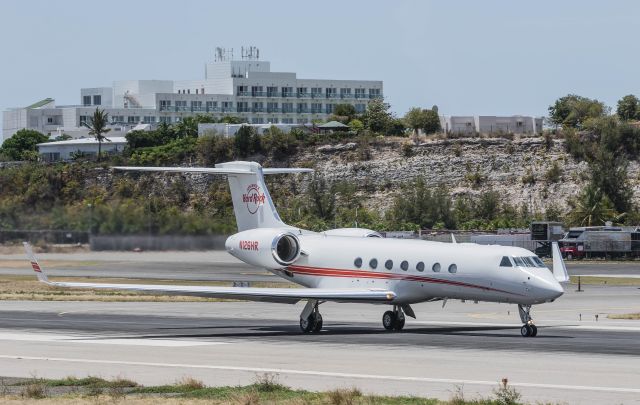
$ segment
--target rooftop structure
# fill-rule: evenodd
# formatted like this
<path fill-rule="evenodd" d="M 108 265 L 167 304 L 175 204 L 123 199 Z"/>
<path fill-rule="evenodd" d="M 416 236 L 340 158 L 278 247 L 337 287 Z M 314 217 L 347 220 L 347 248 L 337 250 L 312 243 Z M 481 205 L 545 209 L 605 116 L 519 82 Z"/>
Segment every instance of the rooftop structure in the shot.
<path fill-rule="evenodd" d="M 383 97 L 383 81 L 312 79 L 298 78 L 295 72 L 272 72 L 270 62 L 259 59 L 259 50 L 254 47 L 241 48 L 241 60 L 234 59 L 232 50 L 216 49 L 214 61 L 205 65 L 204 79 L 188 80 L 136 80 L 116 81 L 109 87 L 84 88 L 80 90 L 80 105 L 58 106 L 53 99 L 46 99 L 26 107 L 11 109 L 4 112 L 3 136 L 4 140 L 23 128 L 34 129 L 53 136 L 65 133 L 75 138 L 89 136 L 82 124 L 87 122 L 97 107 L 109 113 L 110 121 L 116 131 L 126 132 L 139 123 L 151 124 L 179 122 L 186 117 L 197 114 L 209 114 L 219 118 L 229 115 L 238 117 L 245 122 L 256 124 L 303 124 L 318 120 L 326 120 L 333 112 L 335 105 L 345 103 L 353 105 L 357 112 L 364 112 L 370 99 Z"/>

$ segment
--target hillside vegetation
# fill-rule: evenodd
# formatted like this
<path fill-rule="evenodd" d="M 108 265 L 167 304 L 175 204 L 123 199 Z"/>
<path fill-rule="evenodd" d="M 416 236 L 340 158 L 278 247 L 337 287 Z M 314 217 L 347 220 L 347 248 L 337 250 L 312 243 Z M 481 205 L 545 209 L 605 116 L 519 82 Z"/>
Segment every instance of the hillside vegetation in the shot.
<path fill-rule="evenodd" d="M 640 131 L 635 123 L 592 106 L 600 102 L 569 95 L 550 107 L 552 121 L 563 127 L 538 137 L 526 138 L 507 134 L 458 138 L 439 133 L 419 136 L 404 127 L 406 122 L 413 122 L 413 127 L 434 130 L 433 110 L 411 110 L 411 120 L 394 118 L 384 106 L 371 108 L 362 116 L 336 116 L 350 125 L 351 131 L 335 134 L 307 134 L 297 129 L 287 134 L 273 127 L 260 137 L 249 127 L 243 127 L 234 139 L 212 134 L 197 138 L 197 122 L 212 122 L 212 117 L 195 116 L 172 126 L 161 124 L 157 130 L 148 132 L 133 131 L 127 134 L 129 145 L 123 156 L 110 156 L 98 161 L 78 156 L 75 162 L 50 164 L 33 161 L 33 143 L 22 140 L 0 148 L 0 154 L 25 157 L 23 164 L 7 164 L 0 169 L 0 230 L 37 229 L 91 230 L 95 234 L 205 234 L 234 232 L 235 226 L 228 187 L 222 177 L 201 175 L 114 173 L 110 165 L 210 165 L 235 159 L 254 160 L 271 167 L 303 166 L 316 168 L 315 175 L 271 176 L 266 180 L 281 215 L 287 223 L 316 230 L 355 225 L 381 230 L 415 230 L 419 228 L 486 229 L 527 226 L 531 220 L 561 220 L 567 225 L 594 225 L 610 221 L 623 224 L 638 224 L 637 198 L 640 179 L 637 160 L 640 152 Z"/>

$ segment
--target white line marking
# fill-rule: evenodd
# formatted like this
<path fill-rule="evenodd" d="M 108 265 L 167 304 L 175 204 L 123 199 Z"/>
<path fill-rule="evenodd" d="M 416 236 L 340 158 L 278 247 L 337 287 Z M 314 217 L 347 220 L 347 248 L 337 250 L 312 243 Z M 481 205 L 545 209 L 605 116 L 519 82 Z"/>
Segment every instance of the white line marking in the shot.
<path fill-rule="evenodd" d="M 351 373 L 329 372 L 307 370 L 300 370 L 256 367 L 221 366 L 193 364 L 165 363 L 109 360 L 68 358 L 42 357 L 7 355 L 0 355 L 0 359 L 46 361 L 92 364 L 102 364 L 174 368 L 200 369 L 234 371 L 261 373 L 271 373 L 316 376 L 379 380 L 406 381 L 434 383 L 468 384 L 475 385 L 496 386 L 498 381 L 475 380 L 440 378 L 378 375 Z M 586 386 L 537 383 L 510 382 L 511 386 L 581 391 L 592 391 L 634 393 L 640 393 L 640 388 Z"/>
<path fill-rule="evenodd" d="M 603 325 L 595 325 L 583 324 L 585 325 L 574 324 L 574 320 L 568 321 L 548 321 L 553 323 L 542 324 L 536 323 L 538 327 L 561 329 L 576 329 L 597 330 L 620 331 L 640 332 L 640 326 L 635 327 L 631 326 Z M 440 326 L 440 327 L 452 325 L 465 326 L 475 326 L 498 327 L 511 328 L 518 329 L 521 324 L 511 323 L 470 322 L 442 321 L 412 321 L 407 325 L 417 325 Z"/>
<path fill-rule="evenodd" d="M 22 333 L 0 332 L 0 341 L 4 340 L 26 342 L 47 342 L 70 343 L 97 344 L 160 347 L 186 347 L 214 345 L 230 344 L 227 342 L 221 342 L 211 341 L 211 342 L 187 340 L 139 338 L 130 338 L 126 336 L 120 336 L 105 338 L 95 336 L 79 335 L 70 335 L 38 333 Z"/>

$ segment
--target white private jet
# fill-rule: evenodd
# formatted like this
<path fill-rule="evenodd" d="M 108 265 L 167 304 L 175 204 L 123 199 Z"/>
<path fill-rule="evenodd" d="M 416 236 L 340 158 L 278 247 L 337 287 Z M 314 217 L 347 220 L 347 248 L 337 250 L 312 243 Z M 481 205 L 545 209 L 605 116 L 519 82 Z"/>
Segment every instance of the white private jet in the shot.
<path fill-rule="evenodd" d="M 225 246 L 228 252 L 245 263 L 264 268 L 278 276 L 308 288 L 268 288 L 57 282 L 48 281 L 27 243 L 26 251 L 39 280 L 53 287 L 130 290 L 166 294 L 224 298 L 293 304 L 303 300 L 307 302 L 300 316 L 300 328 L 304 333 L 319 332 L 324 324 L 318 306 L 324 302 L 387 304 L 393 309 L 383 313 L 382 322 L 385 330 L 403 330 L 406 315 L 415 318 L 411 304 L 425 302 L 454 299 L 517 304 L 522 322 L 521 335 L 527 337 L 538 335 L 530 313 L 531 305 L 552 302 L 564 293 L 561 284 L 569 280 L 557 243 L 553 245 L 553 271 L 549 270 L 537 256 L 523 248 L 467 243 L 448 243 L 417 240 L 386 239 L 373 230 L 357 228 L 342 228 L 317 233 L 289 226 L 281 220 L 265 185 L 263 175 L 312 172 L 308 169 L 263 168 L 258 163 L 237 161 L 217 165 L 213 168 L 168 167 L 115 167 L 116 170 L 185 173 L 223 174 L 228 177 L 237 224 L 239 232 L 227 238 Z"/>

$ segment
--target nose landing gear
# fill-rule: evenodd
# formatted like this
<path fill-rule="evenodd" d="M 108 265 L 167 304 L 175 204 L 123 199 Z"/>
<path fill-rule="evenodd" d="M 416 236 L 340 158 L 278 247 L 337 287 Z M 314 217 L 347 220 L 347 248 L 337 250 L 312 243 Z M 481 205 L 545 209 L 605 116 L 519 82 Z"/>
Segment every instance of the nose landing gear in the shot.
<path fill-rule="evenodd" d="M 533 320 L 530 315 L 531 305 L 518 305 L 519 314 L 522 322 L 524 323 L 520 330 L 522 337 L 533 337 L 537 336 L 537 328 L 533 322 Z"/>
<path fill-rule="evenodd" d="M 403 310 L 398 306 L 394 304 L 393 311 L 386 311 L 383 315 L 382 321 L 383 327 L 387 330 L 393 330 L 398 331 L 402 330 L 405 324 L 405 316 Z"/>

